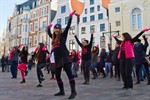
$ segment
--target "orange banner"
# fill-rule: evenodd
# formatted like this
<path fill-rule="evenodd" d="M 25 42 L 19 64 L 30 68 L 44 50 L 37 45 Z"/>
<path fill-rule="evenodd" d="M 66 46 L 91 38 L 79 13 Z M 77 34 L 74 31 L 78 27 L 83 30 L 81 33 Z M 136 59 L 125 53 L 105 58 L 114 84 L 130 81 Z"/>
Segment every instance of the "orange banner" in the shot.
<path fill-rule="evenodd" d="M 108 5 L 110 2 L 110 0 L 100 0 L 100 1 L 102 5 L 105 9 L 108 9 Z"/>
<path fill-rule="evenodd" d="M 70 0 L 70 5 L 72 10 L 75 11 L 76 9 L 76 13 L 74 13 L 78 16 L 80 16 L 82 13 L 84 9 L 84 3 L 85 5 L 84 0 Z"/>

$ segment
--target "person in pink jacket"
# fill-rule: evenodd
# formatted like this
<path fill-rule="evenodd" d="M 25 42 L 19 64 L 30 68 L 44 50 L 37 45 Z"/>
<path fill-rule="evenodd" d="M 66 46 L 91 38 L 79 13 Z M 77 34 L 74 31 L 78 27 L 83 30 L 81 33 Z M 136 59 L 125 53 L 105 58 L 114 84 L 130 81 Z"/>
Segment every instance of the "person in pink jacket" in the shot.
<path fill-rule="evenodd" d="M 116 36 L 114 36 L 114 37 L 118 44 L 120 44 L 120 50 L 118 56 L 118 57 L 120 60 L 120 69 L 122 77 L 123 83 L 124 81 L 124 85 L 123 89 L 132 89 L 133 87 L 132 73 L 133 69 L 133 60 L 135 56 L 134 55 L 134 48 L 133 50 L 134 44 L 139 37 L 145 32 L 149 31 L 150 29 L 149 27 L 149 29 L 147 28 L 143 29 L 139 34 L 137 34 L 133 39 L 129 33 L 126 33 L 128 32 L 122 34 L 122 39 L 123 39 L 122 41 L 118 40 Z"/>

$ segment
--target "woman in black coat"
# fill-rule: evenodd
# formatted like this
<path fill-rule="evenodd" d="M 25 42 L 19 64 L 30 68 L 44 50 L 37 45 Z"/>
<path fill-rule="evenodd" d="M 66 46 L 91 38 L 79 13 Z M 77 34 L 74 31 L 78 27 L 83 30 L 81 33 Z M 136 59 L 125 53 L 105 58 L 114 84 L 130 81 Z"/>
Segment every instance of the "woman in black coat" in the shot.
<path fill-rule="evenodd" d="M 69 98 L 70 99 L 74 99 L 77 94 L 75 88 L 75 82 L 74 77 L 71 70 L 71 60 L 69 54 L 69 52 L 66 45 L 67 35 L 68 37 L 68 31 L 71 25 L 72 20 L 72 16 L 76 13 L 74 12 L 72 12 L 69 17 L 69 20 L 67 26 L 64 31 L 63 33 L 61 27 L 61 25 L 60 24 L 56 24 L 54 27 L 54 32 L 55 33 L 51 34 L 50 29 L 52 26 L 52 24 L 49 25 L 48 30 L 48 34 L 49 36 L 52 40 L 52 44 L 53 50 L 52 48 L 53 52 L 50 54 L 54 56 L 51 56 L 51 63 L 55 63 L 56 71 L 55 71 L 58 87 L 59 85 L 60 92 L 58 92 L 58 93 L 54 95 L 57 96 L 65 95 L 63 82 L 61 78 L 61 71 L 63 67 L 65 71 L 66 72 L 69 79 L 71 90 L 71 94 Z"/>

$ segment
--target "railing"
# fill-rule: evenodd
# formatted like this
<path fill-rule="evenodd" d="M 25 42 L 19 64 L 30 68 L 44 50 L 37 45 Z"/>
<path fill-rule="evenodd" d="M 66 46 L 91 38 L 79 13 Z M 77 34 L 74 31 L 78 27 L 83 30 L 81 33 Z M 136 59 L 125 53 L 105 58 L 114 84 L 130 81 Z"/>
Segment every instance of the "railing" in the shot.
<path fill-rule="evenodd" d="M 40 27 L 39 30 L 39 32 L 46 31 L 46 27 Z"/>
<path fill-rule="evenodd" d="M 24 23 L 29 23 L 30 19 L 28 18 L 23 18 L 22 21 Z"/>

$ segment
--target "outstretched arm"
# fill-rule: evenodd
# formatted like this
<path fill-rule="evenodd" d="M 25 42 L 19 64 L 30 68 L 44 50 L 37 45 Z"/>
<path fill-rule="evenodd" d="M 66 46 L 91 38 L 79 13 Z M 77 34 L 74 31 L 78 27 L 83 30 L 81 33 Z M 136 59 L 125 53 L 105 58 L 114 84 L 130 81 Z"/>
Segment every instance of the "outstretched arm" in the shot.
<path fill-rule="evenodd" d="M 48 25 L 47 29 L 47 33 L 50 38 L 52 38 L 51 30 L 52 24 Z"/>
<path fill-rule="evenodd" d="M 93 33 L 91 33 L 91 37 L 90 42 L 89 44 L 92 49 L 93 37 Z"/>
<path fill-rule="evenodd" d="M 145 35 L 143 35 L 144 43 L 145 41 L 144 47 L 147 48 L 149 44 L 148 43 L 147 39 Z"/>
<path fill-rule="evenodd" d="M 122 42 L 122 41 L 118 39 L 118 38 L 114 36 L 115 41 L 116 39 L 117 44 L 119 44 L 119 46 Z"/>
<path fill-rule="evenodd" d="M 72 18 L 75 13 L 75 11 L 71 13 L 70 12 L 69 19 L 68 23 L 63 33 L 63 36 L 65 37 L 65 41 L 66 40 L 68 33 L 70 27 L 72 22 Z"/>
<path fill-rule="evenodd" d="M 82 44 L 79 40 L 75 34 L 75 38 L 80 47 L 82 47 Z"/>
<path fill-rule="evenodd" d="M 149 31 L 150 29 L 150 28 L 146 28 L 144 29 L 131 40 L 132 43 L 136 42 L 137 39 L 145 32 Z"/>

